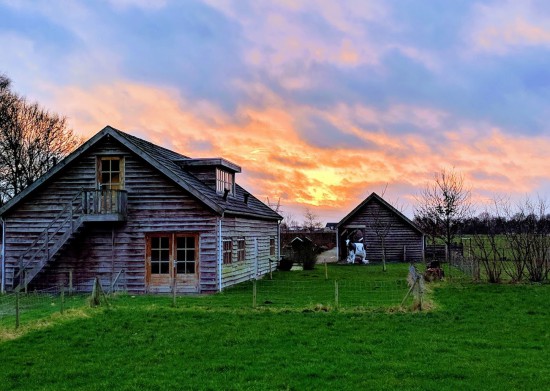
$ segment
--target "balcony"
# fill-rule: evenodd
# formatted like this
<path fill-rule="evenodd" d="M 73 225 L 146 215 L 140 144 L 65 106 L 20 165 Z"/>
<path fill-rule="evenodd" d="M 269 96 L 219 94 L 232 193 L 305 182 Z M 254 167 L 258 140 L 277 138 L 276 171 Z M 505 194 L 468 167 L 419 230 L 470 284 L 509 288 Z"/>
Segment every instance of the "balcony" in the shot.
<path fill-rule="evenodd" d="M 126 221 L 127 213 L 127 192 L 124 190 L 84 190 L 81 192 L 82 202 L 82 219 L 86 222 L 115 222 Z"/>

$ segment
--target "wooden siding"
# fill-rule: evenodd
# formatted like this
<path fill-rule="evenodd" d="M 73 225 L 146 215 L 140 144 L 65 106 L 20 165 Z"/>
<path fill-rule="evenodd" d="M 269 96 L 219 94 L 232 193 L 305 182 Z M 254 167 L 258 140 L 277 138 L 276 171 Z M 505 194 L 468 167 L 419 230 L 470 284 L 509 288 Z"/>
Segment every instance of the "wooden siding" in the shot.
<path fill-rule="evenodd" d="M 276 256 L 270 256 L 270 238 L 274 238 L 277 247 L 277 222 L 271 221 L 253 220 L 238 218 L 224 218 L 222 222 L 222 237 L 233 239 L 233 263 L 222 266 L 222 287 L 226 287 L 267 274 L 270 270 L 270 257 L 274 261 L 271 265 L 275 270 L 276 264 Z M 245 260 L 238 263 L 236 259 L 237 240 L 241 238 L 245 238 Z M 276 248 L 276 255 L 279 250 Z"/>
<path fill-rule="evenodd" d="M 201 166 L 197 167 L 193 166 L 184 166 L 184 169 L 192 174 L 205 184 L 213 189 L 216 189 L 216 167 L 214 166 L 201 167 Z"/>
<path fill-rule="evenodd" d="M 69 270 L 73 275 L 74 283 L 80 283 L 89 290 L 95 277 L 99 276 L 104 287 L 108 287 L 116 274 L 124 268 L 123 283 L 130 292 L 145 292 L 145 233 L 153 232 L 195 233 L 199 235 L 200 259 L 200 292 L 212 292 L 218 289 L 217 268 L 217 216 L 191 196 L 185 193 L 111 138 L 100 142 L 78 159 L 66 170 L 32 195 L 6 216 L 6 285 L 8 289 L 13 288 L 13 278 L 19 256 L 45 228 L 70 199 L 82 188 L 94 188 L 96 184 L 96 163 L 98 155 L 109 155 L 124 156 L 125 166 L 125 188 L 128 192 L 128 214 L 126 223 L 87 223 L 79 235 L 72 239 L 58 257 L 32 281 L 36 287 L 68 281 Z"/>
<path fill-rule="evenodd" d="M 377 221 L 379 226 L 392 226 L 386 237 L 386 261 L 396 261 L 419 262 L 423 260 L 423 238 L 421 233 L 414 229 L 401 218 L 374 198 L 348 220 L 345 225 L 339 228 L 340 242 L 340 259 L 344 259 L 347 255 L 345 240 L 348 234 L 341 235 L 347 227 L 355 227 L 347 230 L 348 233 L 358 229 L 364 233 L 364 241 L 367 245 L 367 259 L 377 261 L 382 260 L 382 249 L 379 237 L 376 234 Z"/>

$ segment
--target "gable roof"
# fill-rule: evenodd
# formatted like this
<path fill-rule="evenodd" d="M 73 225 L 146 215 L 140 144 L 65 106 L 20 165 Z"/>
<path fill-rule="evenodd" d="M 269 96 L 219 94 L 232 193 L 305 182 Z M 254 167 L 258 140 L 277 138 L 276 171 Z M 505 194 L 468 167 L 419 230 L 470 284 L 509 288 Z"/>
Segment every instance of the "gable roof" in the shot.
<path fill-rule="evenodd" d="M 275 220 L 281 220 L 282 217 L 266 205 L 251 195 L 237 184 L 234 197 L 228 197 L 224 200 L 214 189 L 208 186 L 177 164 L 183 160 L 195 160 L 188 157 L 118 130 L 110 126 L 107 126 L 78 148 L 41 177 L 4 205 L 0 210 L 0 215 L 3 215 L 18 204 L 33 192 L 42 186 L 57 174 L 89 150 L 101 140 L 106 137 L 112 137 L 165 176 L 182 189 L 189 193 L 207 207 L 219 215 L 228 214 Z M 246 193 L 248 198 L 248 202 L 244 202 Z"/>
<path fill-rule="evenodd" d="M 361 203 L 355 208 L 338 223 L 338 228 L 342 227 L 349 220 L 358 212 L 364 207 L 368 204 L 374 200 L 376 200 L 386 207 L 406 224 L 419 233 L 423 234 L 422 230 L 408 218 L 402 213 L 390 204 L 377 194 L 373 192 Z"/>

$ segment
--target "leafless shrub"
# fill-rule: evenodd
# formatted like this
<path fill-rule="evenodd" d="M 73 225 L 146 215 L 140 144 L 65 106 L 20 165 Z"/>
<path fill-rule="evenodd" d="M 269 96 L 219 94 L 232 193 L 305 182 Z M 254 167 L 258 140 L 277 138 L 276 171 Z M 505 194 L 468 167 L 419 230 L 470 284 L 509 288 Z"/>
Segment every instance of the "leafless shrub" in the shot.
<path fill-rule="evenodd" d="M 472 251 L 474 259 L 484 271 L 488 282 L 497 283 L 501 282 L 505 257 L 501 237 L 495 229 L 495 219 L 488 213 L 484 213 L 479 217 L 486 228 L 486 232 L 482 234 L 476 234 L 472 235 Z"/>
<path fill-rule="evenodd" d="M 510 228 L 506 234 L 507 239 L 509 243 L 514 265 L 516 269 L 516 273 L 514 277 L 519 280 L 521 276 L 519 273 L 524 270 L 528 279 L 534 282 L 540 282 L 548 279 L 549 270 L 550 242 L 550 221 L 547 212 L 548 206 L 546 200 L 539 197 L 535 200 L 528 198 L 516 205 L 516 212 L 509 215 L 510 224 Z"/>

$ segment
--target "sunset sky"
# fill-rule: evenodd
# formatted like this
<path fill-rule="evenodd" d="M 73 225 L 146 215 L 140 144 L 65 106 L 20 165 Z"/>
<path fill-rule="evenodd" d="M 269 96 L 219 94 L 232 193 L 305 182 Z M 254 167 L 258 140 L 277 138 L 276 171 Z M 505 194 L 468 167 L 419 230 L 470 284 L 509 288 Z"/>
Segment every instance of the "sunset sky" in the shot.
<path fill-rule="evenodd" d="M 373 191 L 380 193 L 387 187 L 385 197 L 412 218 L 416 196 L 441 168 L 453 168 L 463 174 L 476 202 L 482 203 L 505 194 L 517 200 L 529 194 L 550 197 L 550 4 L 548 0 L 478 1 L 454 0 L 260 1 L 228 0 L 180 1 L 117 0 L 105 1 L 28 1 L 0 0 L 0 71 L 12 79 L 12 89 L 55 112 L 66 115 L 74 131 L 88 138 L 107 124 L 192 157 L 225 157 L 244 168 L 236 181 L 264 202 L 281 200 L 283 212 L 302 222 L 305 207 L 317 214 L 322 222 L 337 222 Z"/>

